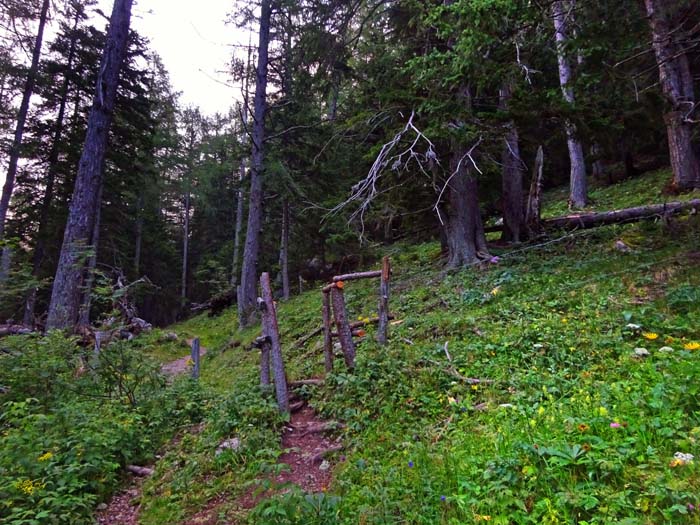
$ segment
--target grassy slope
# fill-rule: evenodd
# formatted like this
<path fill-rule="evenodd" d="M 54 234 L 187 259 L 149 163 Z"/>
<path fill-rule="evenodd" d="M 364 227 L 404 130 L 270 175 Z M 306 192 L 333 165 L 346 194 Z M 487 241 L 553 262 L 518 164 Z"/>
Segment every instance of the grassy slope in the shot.
<path fill-rule="evenodd" d="M 700 300 L 700 235 L 697 218 L 676 222 L 670 229 L 655 223 L 616 226 L 572 234 L 549 244 L 503 253 L 500 264 L 448 274 L 441 272 L 438 244 L 390 247 L 395 269 L 392 309 L 402 323 L 392 327 L 389 346 L 381 349 L 369 337 L 358 346 L 358 369 L 353 376 L 341 371 L 342 362 L 323 388 L 305 392 L 324 416 L 346 421 L 344 462 L 336 456 L 336 480 L 329 492 L 341 497 L 305 500 L 293 495 L 261 505 L 249 523 L 448 523 L 567 523 L 700 523 L 689 505 L 700 505 L 699 464 L 673 465 L 674 452 L 700 454 L 700 350 L 686 350 L 683 346 L 699 340 Z M 199 317 L 173 328 L 181 334 L 200 336 L 211 353 L 204 361 L 203 382 L 208 388 L 211 415 L 202 433 L 188 434 L 165 454 L 144 493 L 142 519 L 143 524 L 178 522 L 195 515 L 213 499 L 223 502 L 214 513 L 223 523 L 245 518 L 235 502 L 253 480 L 275 468 L 280 421 L 270 400 L 262 401 L 255 387 L 257 356 L 243 349 L 256 334 L 256 329 L 237 334 L 233 311 L 215 319 Z M 279 306 L 280 324 L 290 378 L 311 377 L 322 373 L 322 358 L 317 340 L 302 348 L 293 348 L 291 343 L 320 324 L 320 294 L 314 290 Z M 593 193 L 598 209 L 655 202 L 666 177 L 656 173 Z M 375 308 L 374 285 L 352 283 L 346 288 L 351 315 L 366 316 Z M 214 456 L 216 443 L 233 434 L 243 438 L 242 451 Z M 493 379 L 492 385 L 468 385 L 446 372 L 452 365 L 463 375 Z M 563 212 L 562 204 L 549 197 L 546 216 Z M 624 255 L 612 247 L 619 238 L 635 251 Z M 646 347 L 651 355 L 642 359 L 633 356 L 635 347 Z M 640 332 L 625 327 L 629 322 L 643 326 Z M 172 355 L 154 346 L 160 359 Z M 447 342 L 453 364 L 448 363 L 444 348 Z M 642 332 L 654 332 L 658 338 L 646 339 Z"/>

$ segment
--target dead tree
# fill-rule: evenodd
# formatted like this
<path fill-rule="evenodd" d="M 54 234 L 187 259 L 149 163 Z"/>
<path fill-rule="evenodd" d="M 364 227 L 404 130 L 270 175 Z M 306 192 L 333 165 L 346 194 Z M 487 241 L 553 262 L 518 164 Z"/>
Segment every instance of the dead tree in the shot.
<path fill-rule="evenodd" d="M 269 274 L 265 271 L 261 276 L 260 281 L 263 297 L 259 302 L 259 306 L 262 315 L 263 331 L 263 335 L 269 338 L 272 369 L 275 385 L 276 396 L 278 405 L 280 412 L 289 413 L 289 398 L 284 363 L 282 353 L 276 314 L 276 309 L 272 294 Z"/>
<path fill-rule="evenodd" d="M 537 151 L 533 176 L 530 187 L 525 218 L 525 223 L 529 238 L 533 238 L 537 236 L 542 232 L 541 219 L 541 202 L 543 175 L 543 167 L 544 159 L 542 146 L 540 145 Z"/>
<path fill-rule="evenodd" d="M 332 372 L 333 366 L 333 354 L 331 322 L 331 304 L 329 292 L 323 292 L 322 297 L 323 334 L 324 364 L 326 373 Z"/>

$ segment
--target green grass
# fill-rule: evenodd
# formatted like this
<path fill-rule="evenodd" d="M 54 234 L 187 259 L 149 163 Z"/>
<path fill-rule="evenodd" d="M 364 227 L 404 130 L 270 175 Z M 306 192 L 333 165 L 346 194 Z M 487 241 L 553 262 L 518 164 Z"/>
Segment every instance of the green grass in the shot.
<path fill-rule="evenodd" d="M 344 421 L 344 457 L 335 456 L 335 480 L 328 497 L 307 498 L 295 492 L 262 503 L 248 518 L 248 523 L 447 524 L 478 523 L 625 523 L 630 524 L 699 523 L 700 470 L 697 461 L 680 466 L 673 463 L 675 452 L 700 454 L 700 350 L 689 349 L 700 339 L 700 266 L 697 261 L 700 239 L 698 218 L 681 218 L 669 228 L 652 222 L 581 231 L 541 246 L 502 252 L 500 264 L 449 273 L 442 271 L 438 244 L 396 245 L 389 249 L 395 270 L 391 304 L 399 323 L 391 327 L 389 346 L 379 347 L 370 334 L 358 347 L 357 371 L 346 373 L 340 360 L 322 388 L 307 388 L 305 394 L 324 417 Z M 159 464 L 157 475 L 148 482 L 143 501 L 142 524 L 175 522 L 196 515 L 213 499 L 224 502 L 214 511 L 222 523 L 245 522 L 246 513 L 237 508 L 236 500 L 274 469 L 279 447 L 279 423 L 270 397 L 257 394 L 257 354 L 245 349 L 258 330 L 237 332 L 232 312 L 216 319 L 199 317 L 173 329 L 202 338 L 213 350 L 203 365 L 203 383 L 218 395 L 204 430 L 171 449 Z M 279 305 L 279 321 L 288 373 L 292 379 L 322 375 L 322 354 L 318 339 L 298 348 L 293 343 L 320 324 L 320 292 L 311 291 Z M 652 202 L 668 175 L 659 172 L 593 193 L 599 207 L 620 207 Z M 376 283 L 350 283 L 346 290 L 350 316 L 369 316 L 376 307 Z M 233 435 L 243 438 L 244 449 L 223 459 L 213 454 L 218 441 Z M 454 371 L 463 376 L 490 379 L 492 383 L 471 385 L 454 377 Z M 613 247 L 619 238 L 635 250 L 625 255 Z M 643 359 L 633 354 L 641 346 L 651 354 Z M 560 214 L 551 203 L 547 213 Z"/>
<path fill-rule="evenodd" d="M 678 195 L 668 195 L 664 193 L 664 189 L 672 179 L 672 175 L 669 169 L 662 169 L 634 177 L 621 183 L 608 186 L 595 186 L 591 188 L 589 193 L 590 203 L 584 211 L 602 211 L 675 201 L 685 201 L 700 197 L 700 190 Z M 543 200 L 542 217 L 547 218 L 559 216 L 569 213 L 567 202 L 568 196 L 568 187 L 561 187 L 545 193 Z"/>

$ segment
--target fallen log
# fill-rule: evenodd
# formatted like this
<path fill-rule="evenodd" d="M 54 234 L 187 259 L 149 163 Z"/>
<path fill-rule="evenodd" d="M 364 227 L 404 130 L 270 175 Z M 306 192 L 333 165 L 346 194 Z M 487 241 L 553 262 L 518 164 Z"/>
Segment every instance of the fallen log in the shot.
<path fill-rule="evenodd" d="M 155 469 L 134 465 L 127 465 L 126 470 L 138 476 L 143 477 L 147 477 L 153 475 Z"/>
<path fill-rule="evenodd" d="M 313 464 L 320 462 L 327 456 L 333 453 L 341 451 L 344 449 L 343 445 L 334 445 L 326 449 L 320 451 L 310 457 L 310 462 Z"/>
<path fill-rule="evenodd" d="M 33 333 L 33 330 L 23 325 L 5 324 L 7 325 L 0 325 L 0 336 L 17 335 L 25 335 Z"/>
<path fill-rule="evenodd" d="M 641 206 L 603 212 L 593 212 L 573 214 L 542 220 L 540 225 L 546 229 L 562 229 L 569 230 L 594 228 L 600 226 L 645 220 L 677 214 L 686 211 L 700 208 L 700 199 L 695 199 L 685 202 L 674 202 Z M 484 229 L 488 232 L 502 231 L 503 226 L 491 226 Z"/>
<path fill-rule="evenodd" d="M 353 273 L 334 276 L 332 280 L 335 283 L 343 281 L 358 280 L 360 279 L 382 277 L 382 270 L 377 270 L 375 271 L 369 271 Z"/>
<path fill-rule="evenodd" d="M 324 384 L 324 379 L 303 379 L 301 380 L 293 381 L 289 383 L 289 387 L 310 386 L 320 386 Z"/>
<path fill-rule="evenodd" d="M 304 437 L 310 434 L 319 433 L 323 433 L 341 429 L 346 426 L 335 421 L 331 421 L 307 427 L 298 437 Z"/>

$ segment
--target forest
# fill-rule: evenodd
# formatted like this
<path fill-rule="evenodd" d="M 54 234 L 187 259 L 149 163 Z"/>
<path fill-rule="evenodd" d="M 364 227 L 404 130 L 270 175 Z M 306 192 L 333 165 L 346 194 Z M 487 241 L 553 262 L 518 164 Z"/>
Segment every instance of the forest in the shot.
<path fill-rule="evenodd" d="M 213 115 L 183 101 L 150 40 L 133 29 L 134 0 L 75 0 L 0 0 L 0 404 L 0 521 L 15 525 L 53 523 L 478 523 L 700 523 L 700 471 L 693 460 L 700 438 L 699 344 L 700 296 L 700 2 L 686 0 L 232 0 L 227 27 L 250 44 L 234 44 L 225 69 L 238 94 Z M 314 472 L 280 468 L 297 460 Z"/>

